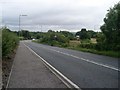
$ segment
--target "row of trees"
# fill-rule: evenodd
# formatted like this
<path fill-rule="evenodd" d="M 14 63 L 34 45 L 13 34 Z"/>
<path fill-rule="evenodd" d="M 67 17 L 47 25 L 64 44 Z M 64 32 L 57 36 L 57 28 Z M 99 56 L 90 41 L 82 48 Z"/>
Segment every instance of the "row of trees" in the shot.
<path fill-rule="evenodd" d="M 74 39 L 74 35 L 71 33 L 67 31 L 62 31 L 58 32 L 57 30 L 57 32 L 50 30 L 47 31 L 49 32 L 30 32 L 28 30 L 24 30 L 20 31 L 12 31 L 20 37 L 23 37 L 23 39 L 34 39 L 32 38 L 38 39 L 43 38 L 43 36 L 47 33 L 56 33 L 63 34 L 63 35 L 71 40 Z"/>
<path fill-rule="evenodd" d="M 19 36 L 19 38 L 23 40 L 30 39 L 36 39 L 39 41 L 37 42 L 44 43 L 54 46 L 52 45 L 63 46 L 67 46 L 69 42 L 69 40 L 71 40 L 75 39 L 75 36 L 71 33 L 67 31 L 55 31 L 57 32 L 50 30 L 47 31 L 49 32 L 30 32 L 26 30 L 21 30 L 23 31 L 14 31 L 15 34 Z"/>
<path fill-rule="evenodd" d="M 16 33 L 19 37 L 20 35 L 20 39 L 33 39 L 33 38 L 38 40 L 38 42 L 43 43 L 49 44 L 50 45 L 54 45 L 67 47 L 69 45 L 69 41 L 72 40 L 77 40 L 76 36 L 79 36 L 80 38 L 81 43 L 83 41 L 88 41 L 86 42 L 90 41 L 91 38 L 97 38 L 97 37 L 99 33 L 97 32 L 93 32 L 95 31 L 89 30 L 87 32 L 87 30 L 83 28 L 84 29 L 80 29 L 82 30 L 80 31 L 75 34 L 71 33 L 67 31 L 55 31 L 57 32 L 50 30 L 47 31 L 49 32 L 30 32 L 26 30 L 23 30 L 19 32 L 20 31 L 16 32 L 18 31 L 13 32 Z M 88 39 L 90 40 L 87 40 Z"/>
<path fill-rule="evenodd" d="M 73 40 L 74 39 L 74 35 L 71 33 L 66 31 L 62 31 L 58 32 L 57 30 L 57 32 L 50 30 L 46 33 L 42 34 L 42 36 L 39 40 L 39 42 L 48 44 L 53 46 L 54 45 L 66 47 L 68 45 L 69 41 L 69 40 Z"/>

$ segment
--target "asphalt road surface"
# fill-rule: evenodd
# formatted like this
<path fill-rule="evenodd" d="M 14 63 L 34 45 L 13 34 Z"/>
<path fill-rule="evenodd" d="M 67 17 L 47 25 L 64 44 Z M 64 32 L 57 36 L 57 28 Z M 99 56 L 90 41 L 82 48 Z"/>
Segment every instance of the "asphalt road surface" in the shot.
<path fill-rule="evenodd" d="M 28 41 L 24 43 L 28 46 L 49 63 L 63 74 L 77 85 L 81 88 L 118 88 L 118 71 L 119 73 L 118 64 L 118 58 L 114 58 L 106 56 L 98 55 L 90 53 L 88 53 L 72 50 L 56 47 L 54 47 L 46 45 L 39 44 Z"/>

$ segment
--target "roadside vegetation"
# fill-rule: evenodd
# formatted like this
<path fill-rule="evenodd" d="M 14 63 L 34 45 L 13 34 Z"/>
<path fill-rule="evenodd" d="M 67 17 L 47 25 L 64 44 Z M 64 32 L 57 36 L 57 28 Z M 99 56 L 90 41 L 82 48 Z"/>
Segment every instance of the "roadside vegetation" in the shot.
<path fill-rule="evenodd" d="M 3 58 L 7 56 L 12 52 L 13 52 L 17 45 L 18 45 L 19 41 L 19 40 L 18 36 L 8 29 L 7 28 L 3 28 L 2 31 L 2 56 Z"/>
<path fill-rule="evenodd" d="M 46 33 L 43 33 L 45 34 L 41 37 L 43 38 L 38 39 L 37 42 L 47 44 L 53 46 L 67 47 L 68 47 L 69 43 L 69 40 L 73 40 L 74 38 L 73 34 L 70 33 L 66 31 L 55 32 L 55 31 L 50 30 Z"/>
<path fill-rule="evenodd" d="M 1 43 L 2 47 L 1 45 L 1 51 L 2 59 L 1 57 L 2 61 L 2 77 L 3 79 L 2 80 L 3 84 L 2 88 L 5 88 L 7 84 L 8 78 L 8 77 L 10 73 L 14 58 L 16 51 L 19 41 L 19 39 L 17 35 L 8 29 L 8 28 L 5 27 L 1 29 L 2 35 L 1 39 L 2 37 Z"/>
<path fill-rule="evenodd" d="M 60 33 L 62 32 L 51 32 L 47 31 L 49 32 L 43 34 L 43 37 L 42 37 L 38 39 L 32 41 L 35 42 L 39 43 L 46 44 L 53 46 L 55 46 L 71 49 L 81 51 L 93 53 L 97 54 L 110 56 L 115 57 L 120 57 L 119 52 L 120 54 L 120 51 L 115 49 L 112 49 L 106 46 L 105 48 L 104 45 L 106 44 L 103 44 L 100 42 L 99 41 L 100 38 L 102 41 L 102 37 L 99 36 L 102 36 L 103 33 L 101 32 L 95 32 L 95 35 L 97 36 L 93 37 L 92 37 L 84 39 L 77 38 L 75 35 L 71 35 L 71 39 L 67 37 L 63 34 Z M 72 34 L 73 33 L 67 32 L 68 33 Z M 86 32 L 88 32 L 87 30 Z"/>

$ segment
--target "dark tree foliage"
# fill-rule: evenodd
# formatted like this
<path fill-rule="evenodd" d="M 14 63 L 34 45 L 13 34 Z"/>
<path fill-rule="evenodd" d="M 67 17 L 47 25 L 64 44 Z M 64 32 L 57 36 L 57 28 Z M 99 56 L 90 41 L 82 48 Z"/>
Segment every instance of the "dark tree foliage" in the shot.
<path fill-rule="evenodd" d="M 60 31 L 61 35 L 62 34 L 69 39 L 72 40 L 74 39 L 74 35 L 71 33 L 67 31 Z"/>
<path fill-rule="evenodd" d="M 90 39 L 90 37 L 85 28 L 81 29 L 81 31 L 77 32 L 76 35 L 77 37 L 77 35 L 80 36 L 80 39 Z"/>
<path fill-rule="evenodd" d="M 101 29 L 103 33 L 104 34 L 106 39 L 105 42 L 105 43 L 109 49 L 116 50 L 120 50 L 120 1 L 118 4 L 114 5 L 114 7 L 109 9 L 107 15 L 106 13 L 106 17 L 104 19 L 104 23 L 101 27 Z"/>
<path fill-rule="evenodd" d="M 29 32 L 30 31 L 24 30 L 21 31 L 23 37 L 25 38 L 23 39 L 27 39 L 31 38 Z"/>
<path fill-rule="evenodd" d="M 88 30 L 87 32 L 90 38 L 96 38 L 97 36 L 97 32 L 95 32 L 92 30 Z"/>

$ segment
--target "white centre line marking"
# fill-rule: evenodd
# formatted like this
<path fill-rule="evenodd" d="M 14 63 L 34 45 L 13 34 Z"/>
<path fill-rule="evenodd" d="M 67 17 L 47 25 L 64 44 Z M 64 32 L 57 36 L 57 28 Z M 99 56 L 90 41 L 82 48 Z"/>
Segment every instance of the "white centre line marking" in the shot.
<path fill-rule="evenodd" d="M 82 60 L 90 63 L 104 67 L 108 68 L 113 70 L 120 71 L 120 69 L 116 68 L 112 66 L 107 65 L 100 63 L 96 62 L 86 59 L 78 57 L 77 56 L 66 53 L 56 50 L 52 49 L 48 49 L 62 54 L 69 56 Z"/>

